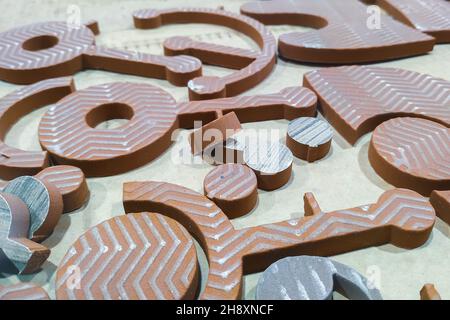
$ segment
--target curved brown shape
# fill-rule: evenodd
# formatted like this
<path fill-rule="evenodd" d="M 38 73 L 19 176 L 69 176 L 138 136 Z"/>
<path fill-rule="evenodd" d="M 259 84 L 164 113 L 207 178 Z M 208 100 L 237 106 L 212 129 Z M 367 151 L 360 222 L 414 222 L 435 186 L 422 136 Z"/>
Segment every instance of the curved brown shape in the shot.
<path fill-rule="evenodd" d="M 435 210 L 437 215 L 448 224 L 450 225 L 450 190 L 446 191 L 440 191 L 436 190 L 432 192 L 430 197 L 430 201 L 433 206 Z"/>
<path fill-rule="evenodd" d="M 41 242 L 51 235 L 60 218 L 63 211 L 63 204 L 62 197 L 59 191 L 53 184 L 48 181 L 29 176 L 21 176 L 11 181 L 3 188 L 3 192 L 17 197 L 23 201 L 28 208 L 30 219 L 30 224 L 28 234 L 28 238 L 36 242 Z"/>
<path fill-rule="evenodd" d="M 89 191 L 83 171 L 76 167 L 64 165 L 54 166 L 46 168 L 38 173 L 35 177 L 39 179 L 47 181 L 53 184 L 58 190 L 61 193 L 64 205 L 64 211 L 65 213 L 73 211 L 79 208 L 87 202 L 89 195 Z"/>
<path fill-rule="evenodd" d="M 396 189 L 383 193 L 376 203 L 349 209 L 325 213 L 318 207 L 316 202 L 305 204 L 305 210 L 312 215 L 277 223 L 236 230 L 227 217 L 214 203 L 204 196 L 192 190 L 173 184 L 149 181 L 125 183 L 123 197 L 125 212 L 133 212 L 151 210 L 173 218 L 185 226 L 190 233 L 197 238 L 207 256 L 209 264 L 209 272 L 205 290 L 200 297 L 204 299 L 239 299 L 242 294 L 242 274 L 262 271 L 273 262 L 281 258 L 292 255 L 315 255 L 328 256 L 376 245 L 388 243 L 407 248 L 412 248 L 422 245 L 428 238 L 435 222 L 435 213 L 428 200 L 413 191 L 404 189 Z M 312 197 L 305 197 L 308 202 Z"/>
<path fill-rule="evenodd" d="M 257 189 L 257 179 L 255 174 L 251 169 L 244 165 L 240 164 L 223 164 L 210 171 L 206 176 L 203 183 L 204 189 L 204 194 L 216 204 L 230 219 L 242 216 L 250 212 L 255 206 L 258 198 Z"/>
<path fill-rule="evenodd" d="M 114 300 L 193 299 L 197 290 L 199 278 L 199 271 L 194 243 L 188 232 L 175 220 L 156 214 L 145 212 L 119 216 L 105 221 L 91 228 L 78 239 L 68 251 L 57 269 L 56 282 L 56 293 L 57 299 L 84 300 Z"/>
<path fill-rule="evenodd" d="M 445 0 L 377 0 L 377 4 L 394 17 L 405 24 L 434 37 L 437 43 L 446 43 L 450 42 L 450 3 Z"/>
<path fill-rule="evenodd" d="M 288 126 L 286 137 L 286 145 L 296 157 L 311 162 L 318 160 L 326 156 L 330 150 L 333 132 L 330 126 L 327 122 L 317 118 L 309 117 L 302 117 L 291 121 Z"/>
<path fill-rule="evenodd" d="M 369 148 L 369 161 L 376 172 L 384 179 L 395 186 L 414 190 L 428 197 L 433 190 L 450 190 L 450 129 L 430 120 L 406 117 L 388 120 L 377 127 L 373 133 Z"/>
<path fill-rule="evenodd" d="M 401 69 L 366 66 L 346 66 L 340 67 L 326 68 L 309 72 L 304 77 L 304 86 L 314 91 L 319 96 L 319 106 L 321 111 L 327 119 L 342 136 L 353 145 L 363 135 L 371 131 L 384 121 L 394 117 L 403 116 L 419 117 L 432 120 L 450 128 L 450 82 L 424 74 Z"/>
<path fill-rule="evenodd" d="M 188 84 L 190 100 L 201 100 L 235 96 L 255 86 L 268 76 L 276 63 L 276 40 L 269 30 L 256 20 L 237 14 L 218 9 L 198 8 L 177 8 L 160 10 L 146 9 L 134 12 L 133 16 L 135 27 L 142 29 L 156 28 L 162 25 L 177 23 L 205 23 L 225 26 L 243 33 L 253 39 L 260 47 L 261 51 L 250 64 L 238 71 L 223 77 L 201 77 L 190 80 Z M 229 66 L 230 60 L 238 58 L 240 53 L 235 51 L 235 48 L 197 43 L 195 50 L 183 50 L 182 52 L 192 54 L 205 62 L 212 62 L 224 66 Z M 184 43 L 174 43 L 172 38 L 172 47 L 182 47 Z M 177 53 L 176 49 L 172 50 L 168 47 L 165 51 L 170 54 Z M 217 59 L 220 55 L 225 59 Z"/>
<path fill-rule="evenodd" d="M 39 127 L 39 138 L 42 147 L 50 153 L 54 163 L 73 165 L 81 168 L 86 176 L 104 176 L 124 172 L 140 166 L 152 160 L 166 150 L 171 143 L 171 132 L 177 128 L 192 128 L 196 120 L 208 123 L 226 114 L 234 111 L 240 120 L 245 122 L 275 119 L 291 119 L 299 116 L 316 114 L 316 96 L 308 89 L 300 87 L 291 87 L 274 94 L 235 97 L 204 101 L 184 102 L 177 105 L 172 96 L 163 90 L 150 85 L 127 83 L 111 83 L 87 88 L 73 93 L 52 106 L 42 118 Z M 130 120 L 127 124 L 115 129 L 102 130 L 94 128 L 100 122 L 115 118 L 125 118 Z"/>
<path fill-rule="evenodd" d="M 63 203 L 63 210 L 65 214 L 81 207 L 88 199 L 89 195 L 89 191 L 84 174 L 79 168 L 71 166 L 61 165 L 45 168 L 33 177 L 50 182 L 62 195 Z M 9 183 L 6 181 L 4 182 L 0 182 L 0 189 L 2 189 Z"/>
<path fill-rule="evenodd" d="M 279 54 L 284 58 L 304 62 L 335 64 L 344 64 L 380 61 L 412 56 L 426 53 L 432 50 L 435 42 L 434 38 L 408 27 L 381 13 L 379 26 L 369 26 L 370 13 L 367 11 L 367 7 L 358 1 L 322 0 L 306 1 L 275 0 L 277 1 L 252 2 L 244 4 L 241 8 L 241 13 L 251 17 L 265 24 L 287 24 L 300 25 L 322 29 L 308 32 L 294 32 L 280 35 L 278 43 Z"/>
<path fill-rule="evenodd" d="M 73 165 L 82 169 L 86 176 L 102 176 L 111 175 L 128 171 L 144 164 L 154 159 L 167 149 L 171 142 L 170 138 L 172 130 L 176 128 L 177 110 L 175 100 L 166 92 L 156 87 L 145 84 L 121 83 L 112 83 L 95 86 L 75 92 L 51 107 L 41 120 L 39 128 L 39 137 L 42 147 L 48 151 L 56 163 Z M 129 119 L 128 123 L 116 129 L 95 129 L 96 125 L 102 122 L 116 117 Z"/>
<path fill-rule="evenodd" d="M 19 84 L 28 84 L 51 78 L 71 75 L 84 69 L 98 69 L 161 79 L 166 79 L 174 85 L 185 86 L 190 79 L 201 75 L 201 63 L 197 58 L 187 56 L 167 57 L 100 47 L 95 45 L 95 37 L 91 27 L 95 32 L 95 25 L 91 21 L 88 26 L 82 25 L 74 27 L 65 22 L 42 22 L 16 28 L 0 33 L 0 79 Z"/>
<path fill-rule="evenodd" d="M 6 180 L 10 180 L 22 175 L 33 175 L 49 165 L 49 161 L 47 152 L 37 151 L 26 151 L 9 146 L 3 141 L 9 129 L 23 116 L 34 110 L 49 104 L 55 103 L 75 90 L 73 82 L 70 77 L 45 80 L 37 83 L 17 90 L 0 99 L 0 177 Z"/>
<path fill-rule="evenodd" d="M 0 286 L 0 300 L 50 300 L 50 299 L 46 291 L 42 288 L 33 284 L 29 283 L 19 283 L 14 285 L 4 286 Z"/>
<path fill-rule="evenodd" d="M 19 197 L 1 191 L 0 196 L 0 266 L 3 272 L 24 274 L 37 272 L 41 266 L 47 259 L 50 254 L 50 249 L 28 239 L 30 224 L 30 213 L 25 203 Z"/>
<path fill-rule="evenodd" d="M 420 299 L 423 300 L 441 300 L 441 297 L 439 293 L 433 284 L 425 284 L 420 291 Z"/>

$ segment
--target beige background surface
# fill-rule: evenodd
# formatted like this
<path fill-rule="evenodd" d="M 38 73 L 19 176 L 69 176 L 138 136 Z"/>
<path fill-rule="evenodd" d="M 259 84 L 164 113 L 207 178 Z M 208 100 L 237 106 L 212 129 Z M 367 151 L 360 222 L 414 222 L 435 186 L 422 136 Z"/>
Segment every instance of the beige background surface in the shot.
<path fill-rule="evenodd" d="M 95 19 L 99 21 L 102 34 L 97 37 L 97 43 L 107 46 L 162 54 L 162 41 L 169 35 L 187 35 L 199 40 L 250 48 L 257 48 L 255 44 L 244 35 L 223 27 L 196 24 L 167 26 L 153 30 L 134 30 L 131 13 L 137 9 L 182 6 L 203 6 L 216 7 L 223 4 L 226 10 L 238 12 L 240 5 L 247 1 L 237 0 L 226 1 L 156 0 L 147 1 L 125 0 L 63 0 L 0 0 L 0 31 L 33 22 L 51 20 L 66 20 L 72 4 L 80 7 L 83 20 Z M 271 192 L 260 191 L 257 208 L 246 216 L 233 220 L 233 224 L 238 228 L 279 221 L 289 218 L 303 216 L 303 204 L 302 197 L 305 192 L 313 192 L 324 210 L 328 211 L 356 206 L 376 201 L 380 194 L 391 187 L 375 174 L 368 162 L 367 153 L 370 134 L 361 138 L 355 146 L 350 146 L 336 133 L 331 152 L 323 161 L 310 164 L 295 158 L 292 178 L 288 184 L 279 190 Z M 178 134 L 178 141 L 160 157 L 143 167 L 125 174 L 110 177 L 89 179 L 88 184 L 91 191 L 90 201 L 84 208 L 62 217 L 54 233 L 44 244 L 51 248 L 52 254 L 40 273 L 19 277 L 13 276 L 0 278 L 0 284 L 28 281 L 43 285 L 53 297 L 54 275 L 57 266 L 71 244 L 88 228 L 112 216 L 123 214 L 122 200 L 122 182 L 137 180 L 160 180 L 179 184 L 202 192 L 203 177 L 213 168 L 207 164 L 174 164 L 172 159 L 188 145 L 186 137 L 187 131 Z M 429 241 L 420 248 L 408 251 L 389 245 L 366 249 L 333 257 L 367 275 L 379 272 L 381 293 L 387 299 L 418 299 L 420 289 L 425 282 L 435 283 L 443 298 L 450 299 L 450 228 L 439 219 Z M 423 56 L 378 64 L 384 66 L 399 67 L 440 77 L 450 80 L 450 45 L 438 45 L 431 54 Z M 144 82 L 156 85 L 171 93 L 179 101 L 187 100 L 187 89 L 175 87 L 164 81 L 98 71 L 84 71 L 75 75 L 75 82 L 78 89 L 98 84 L 116 81 Z M 276 68 L 265 81 L 245 94 L 268 93 L 276 92 L 288 86 L 300 85 L 303 73 L 318 67 L 302 65 L 278 60 Z M 20 120 L 7 135 L 6 142 L 26 150 L 39 150 L 37 131 L 39 120 L 47 108 L 43 108 L 33 112 Z M 273 128 L 281 130 L 281 138 L 285 135 L 288 121 L 280 120 L 243 125 L 247 128 Z M 253 274 L 245 277 L 245 299 L 253 299 L 259 274 Z M 275 26 L 270 28 L 276 36 L 287 31 L 307 29 L 293 26 Z M 20 87 L 0 81 L 0 97 Z M 204 74 L 225 74 L 231 70 L 205 66 Z M 206 269 L 204 256 L 200 251 L 203 275 Z"/>

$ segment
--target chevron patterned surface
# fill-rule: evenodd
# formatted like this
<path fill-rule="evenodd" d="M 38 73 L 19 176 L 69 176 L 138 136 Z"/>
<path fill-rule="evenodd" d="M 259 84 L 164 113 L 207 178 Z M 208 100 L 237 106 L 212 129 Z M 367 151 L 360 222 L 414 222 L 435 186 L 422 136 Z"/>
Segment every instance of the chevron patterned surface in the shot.
<path fill-rule="evenodd" d="M 7 95 L 0 99 L 0 123 L 2 127 L 2 131 L 1 135 L 4 137 L 9 128 L 20 116 L 30 112 L 35 108 L 43 107 L 42 101 L 47 101 L 52 104 L 70 93 L 73 89 L 73 85 L 72 78 L 65 77 L 41 81 L 37 83 L 17 90 Z M 7 145 L 4 141 L 0 140 L 0 176 L 5 179 L 12 179 L 18 176 L 28 174 L 34 174 L 41 170 L 49 165 L 48 157 L 46 152 L 38 151 L 26 151 Z M 12 119 L 11 114 L 17 115 Z"/>
<path fill-rule="evenodd" d="M 450 3 L 446 0 L 378 0 L 377 3 L 390 14 L 406 24 L 411 26 L 422 32 L 426 33 L 436 38 L 438 43 L 446 43 L 450 42 Z"/>
<path fill-rule="evenodd" d="M 136 213 L 109 219 L 90 229 L 78 239 L 68 251 L 58 268 L 56 280 L 56 289 L 57 299 L 103 299 L 112 300 L 187 299 L 193 299 L 198 285 L 198 269 L 196 252 L 193 241 L 187 231 L 175 221 L 157 214 L 147 213 Z"/>
<path fill-rule="evenodd" d="M 49 300 L 49 297 L 46 291 L 40 287 L 37 286 L 30 283 L 18 283 L 18 284 L 6 286 L 0 286 L 0 300 Z"/>
<path fill-rule="evenodd" d="M 268 29 L 262 24 L 254 19 L 218 9 L 198 8 L 180 8 L 174 9 L 157 10 L 149 9 L 138 10 L 134 13 L 135 25 L 141 28 L 153 28 L 162 24 L 178 22 L 196 22 L 205 23 L 205 21 L 214 24 L 222 24 L 236 30 L 241 30 L 248 36 L 256 41 L 261 50 L 252 63 L 237 71 L 215 80 L 220 83 L 212 86 L 206 81 L 200 77 L 192 79 L 188 84 L 189 90 L 194 93 L 194 97 L 207 97 L 212 94 L 218 94 L 215 98 L 223 96 L 228 97 L 237 95 L 253 87 L 264 79 L 274 67 L 276 60 L 276 39 Z M 224 87 L 225 95 L 219 93 Z M 171 19 L 164 19 L 165 15 Z"/>
<path fill-rule="evenodd" d="M 371 143 L 375 152 L 400 171 L 416 176 L 434 181 L 446 180 L 450 189 L 450 129 L 432 121 L 418 118 L 396 118 L 383 123 L 376 128 L 373 134 Z"/>
<path fill-rule="evenodd" d="M 159 143 L 170 134 L 175 125 L 177 113 L 175 101 L 171 96 L 164 91 L 154 86 L 144 84 L 122 83 L 112 83 L 92 87 L 75 92 L 51 107 L 41 120 L 39 130 L 39 136 L 42 146 L 53 156 L 58 157 L 58 162 L 71 164 L 76 163 L 88 174 L 86 162 L 94 163 L 100 160 L 113 161 L 145 149 L 147 150 L 147 158 L 154 157 L 163 150 L 157 147 L 151 149 L 152 145 Z M 126 125 L 115 129 L 97 129 L 90 126 L 85 119 L 92 110 L 107 104 L 124 104 L 132 109 L 130 120 Z M 101 120 L 107 120 L 107 115 L 103 115 Z M 100 171 L 102 165 L 95 167 Z M 122 112 L 122 105 L 117 112 Z"/>
<path fill-rule="evenodd" d="M 435 220 L 435 213 L 427 199 L 412 191 L 404 189 L 397 189 L 385 192 L 375 204 L 326 213 L 321 211 L 313 216 L 250 228 L 236 230 L 223 212 L 212 202 L 204 196 L 186 188 L 173 184 L 149 181 L 125 183 L 123 199 L 126 212 L 158 209 L 165 215 L 175 218 L 197 237 L 207 255 L 209 263 L 209 272 L 206 287 L 201 296 L 205 299 L 237 299 L 241 296 L 243 269 L 249 270 L 249 264 L 254 265 L 252 271 L 260 271 L 274 260 L 286 254 L 297 255 L 316 247 L 316 254 L 335 254 L 382 243 L 391 242 L 397 245 L 414 247 L 420 245 L 427 239 Z M 346 245 L 344 239 L 354 239 L 358 237 L 359 241 L 350 240 Z M 247 267 L 243 266 L 243 257 L 246 257 Z M 325 241 L 330 247 L 322 246 Z M 367 238 L 367 233 L 372 234 Z M 280 255 L 277 251 L 284 252 Z M 259 257 L 265 256 L 265 260 Z M 387 234 L 384 230 L 389 230 Z"/>
<path fill-rule="evenodd" d="M 359 137 L 370 131 L 387 118 L 399 115 L 406 115 L 427 118 L 440 123 L 446 126 L 450 126 L 450 82 L 427 75 L 396 68 L 387 68 L 367 66 L 350 66 L 316 70 L 308 73 L 304 77 L 304 85 L 312 89 L 319 97 L 320 107 L 325 116 L 350 143 L 355 143 Z"/>

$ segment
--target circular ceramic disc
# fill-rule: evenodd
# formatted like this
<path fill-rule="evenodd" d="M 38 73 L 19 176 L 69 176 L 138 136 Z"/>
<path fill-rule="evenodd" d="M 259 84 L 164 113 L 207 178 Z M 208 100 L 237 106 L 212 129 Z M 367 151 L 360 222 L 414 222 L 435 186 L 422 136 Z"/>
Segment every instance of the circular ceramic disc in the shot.
<path fill-rule="evenodd" d="M 247 166 L 239 164 L 230 163 L 221 165 L 215 168 L 206 175 L 204 182 L 204 191 L 206 196 L 213 201 L 230 217 L 236 217 L 247 213 L 254 208 L 257 200 L 257 179 L 255 173 Z"/>

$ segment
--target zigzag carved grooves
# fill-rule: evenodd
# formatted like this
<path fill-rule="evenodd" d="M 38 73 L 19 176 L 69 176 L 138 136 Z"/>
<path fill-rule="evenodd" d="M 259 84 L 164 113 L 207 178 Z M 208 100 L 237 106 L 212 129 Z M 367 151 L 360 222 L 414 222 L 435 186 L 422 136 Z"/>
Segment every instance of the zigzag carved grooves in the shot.
<path fill-rule="evenodd" d="M 187 228 L 199 241 L 207 255 L 209 263 L 209 274 L 205 289 L 200 298 L 205 299 L 239 299 L 241 295 L 243 273 L 259 272 L 276 260 L 288 255 L 308 254 L 321 255 L 332 255 L 357 249 L 389 242 L 402 247 L 416 247 L 425 242 L 431 232 L 435 218 L 435 213 L 428 201 L 413 191 L 402 189 L 397 189 L 385 192 L 375 204 L 327 213 L 320 211 L 311 216 L 282 222 L 239 230 L 235 230 L 230 221 L 218 207 L 204 196 L 186 188 L 173 184 L 158 182 L 132 182 L 124 184 L 124 206 L 126 212 L 150 210 L 175 218 Z"/>
<path fill-rule="evenodd" d="M 57 163 L 71 164 L 80 167 L 87 176 L 98 175 L 107 175 L 129 170 L 150 161 L 166 149 L 170 143 L 170 134 L 175 127 L 177 114 L 175 100 L 166 92 L 156 87 L 144 84 L 122 83 L 111 83 L 80 90 L 63 99 L 49 109 L 47 113 L 42 117 L 39 128 L 39 137 L 41 145 L 49 152 Z M 110 118 L 112 114 L 131 119 L 128 123 L 116 129 L 108 130 L 94 128 L 96 124 Z M 98 107 L 102 105 L 107 105 L 102 109 Z"/>
<path fill-rule="evenodd" d="M 305 1 L 275 0 L 277 1 L 251 2 L 241 5 L 241 13 L 251 17 L 265 24 L 282 24 L 303 25 L 321 29 L 308 32 L 294 32 L 280 35 L 278 45 L 280 55 L 289 59 L 306 62 L 323 63 L 352 63 L 378 61 L 422 54 L 432 50 L 435 39 L 399 22 L 381 13 L 379 25 L 373 20 L 374 14 L 363 4 L 358 1 L 325 0 Z"/>
<path fill-rule="evenodd" d="M 15 285 L 5 286 L 0 286 L 0 300 L 49 300 L 49 297 L 46 291 L 40 287 L 29 283 L 20 283 Z"/>
<path fill-rule="evenodd" d="M 450 3 L 445 0 L 378 0 L 377 3 L 392 16 L 406 24 L 432 36 L 436 38 L 437 43 L 446 43 L 450 42 Z"/>
<path fill-rule="evenodd" d="M 22 175 L 33 175 L 49 165 L 49 160 L 46 152 L 38 151 L 27 151 L 8 146 L 2 141 L 10 127 L 22 116 L 32 111 L 45 105 L 57 102 L 58 100 L 71 93 L 74 89 L 72 79 L 67 77 L 41 81 L 37 83 L 17 90 L 0 99 L 0 122 L 1 126 L 0 137 L 0 177 L 6 180 L 12 179 Z"/>
<path fill-rule="evenodd" d="M 361 66 L 327 68 L 313 71 L 308 73 L 304 76 L 304 85 L 312 90 L 318 95 L 321 110 L 327 119 L 352 145 L 364 134 L 373 130 L 377 125 L 390 118 L 398 116 L 410 116 L 424 118 L 435 121 L 447 127 L 450 127 L 450 82 L 427 75 L 401 69 Z"/>
<path fill-rule="evenodd" d="M 187 299 L 193 299 L 197 290 L 199 273 L 195 248 L 192 239 L 185 229 L 177 222 L 161 215 L 143 212 L 109 219 L 90 229 L 78 239 L 68 251 L 58 268 L 56 278 L 56 291 L 57 299 L 112 299 L 116 300 Z M 79 289 L 73 286 L 75 279 L 79 285 Z"/>
<path fill-rule="evenodd" d="M 188 84 L 191 100 L 200 100 L 234 96 L 247 90 L 253 87 L 264 79 L 270 73 L 276 62 L 276 39 L 272 34 L 265 26 L 254 19 L 222 10 L 203 8 L 178 8 L 176 9 L 155 10 L 151 9 L 138 10 L 133 15 L 135 26 L 143 29 L 159 27 L 161 25 L 173 23 L 209 23 L 223 25 L 234 29 L 245 34 L 254 40 L 259 46 L 261 51 L 250 64 L 239 70 L 223 77 L 200 77 L 192 79 Z M 233 54 L 234 50 L 226 47 L 214 47 L 213 49 L 227 53 Z M 202 53 L 208 53 L 208 47 L 201 47 Z"/>
<path fill-rule="evenodd" d="M 208 173 L 208 174 L 205 178 L 204 183 L 204 187 L 207 197 L 211 199 L 216 198 L 226 200 L 231 200 L 247 196 L 256 190 L 257 184 L 256 176 L 249 167 L 243 165 L 229 164 L 225 164 Z"/>
<path fill-rule="evenodd" d="M 427 196 L 434 190 L 450 190 L 450 129 L 429 120 L 417 118 L 395 118 L 387 121 L 378 126 L 373 133 L 369 150 L 369 159 L 376 172 L 387 181 L 395 186 L 411 189 Z"/>

